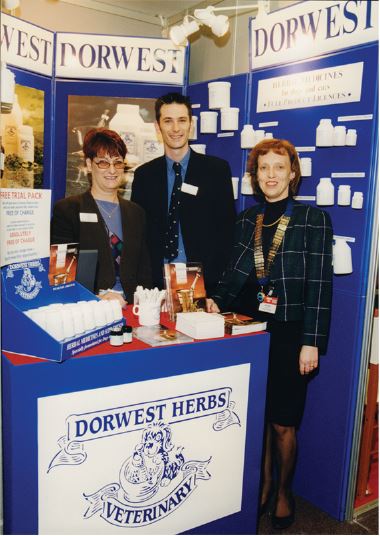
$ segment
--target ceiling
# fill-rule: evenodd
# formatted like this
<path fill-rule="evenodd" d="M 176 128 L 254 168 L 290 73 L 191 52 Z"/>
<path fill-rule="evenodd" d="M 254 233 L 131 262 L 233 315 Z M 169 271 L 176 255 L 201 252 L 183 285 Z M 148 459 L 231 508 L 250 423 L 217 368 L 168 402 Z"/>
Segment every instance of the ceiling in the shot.
<path fill-rule="evenodd" d="M 195 7 L 205 7 L 209 5 L 217 5 L 223 2 L 224 7 L 226 4 L 223 0 L 59 0 L 63 2 L 125 17 L 161 26 L 162 22 L 161 18 L 166 19 L 169 24 L 173 24 L 182 18 L 186 14 L 187 10 L 192 13 Z M 253 0 L 231 0 L 227 5 L 232 6 L 237 4 L 241 5 L 250 4 Z"/>

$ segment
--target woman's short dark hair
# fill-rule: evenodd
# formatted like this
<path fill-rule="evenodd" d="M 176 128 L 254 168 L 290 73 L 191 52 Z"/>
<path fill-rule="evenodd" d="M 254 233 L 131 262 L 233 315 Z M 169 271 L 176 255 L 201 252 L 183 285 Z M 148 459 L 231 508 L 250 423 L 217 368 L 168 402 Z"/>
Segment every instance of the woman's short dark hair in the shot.
<path fill-rule="evenodd" d="M 83 144 L 83 151 L 85 159 L 89 158 L 91 160 L 98 155 L 107 153 L 111 156 L 117 156 L 119 155 L 124 159 L 127 153 L 127 149 L 124 142 L 117 132 L 104 128 L 93 128 L 86 133 Z"/>
<path fill-rule="evenodd" d="M 292 143 L 286 140 L 280 139 L 266 139 L 263 140 L 253 147 L 248 157 L 247 170 L 251 175 L 252 185 L 254 193 L 262 195 L 262 192 L 259 186 L 257 176 L 258 158 L 270 152 L 282 155 L 288 155 L 290 160 L 291 167 L 291 171 L 296 174 L 289 184 L 289 190 L 291 195 L 295 195 L 297 191 L 301 176 L 300 165 L 298 155 L 296 150 Z"/>
<path fill-rule="evenodd" d="M 189 97 L 183 95 L 175 92 L 171 92 L 160 97 L 156 99 L 155 106 L 155 114 L 157 123 L 159 123 L 161 112 L 161 107 L 166 104 L 173 104 L 171 103 L 184 104 L 188 111 L 190 121 L 192 117 L 192 110 L 190 101 Z"/>

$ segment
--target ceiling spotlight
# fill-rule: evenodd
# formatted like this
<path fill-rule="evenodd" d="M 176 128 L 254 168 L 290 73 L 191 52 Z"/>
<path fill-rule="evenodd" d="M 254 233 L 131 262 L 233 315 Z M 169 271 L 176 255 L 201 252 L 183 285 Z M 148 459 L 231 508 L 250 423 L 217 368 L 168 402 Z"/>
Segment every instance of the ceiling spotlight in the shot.
<path fill-rule="evenodd" d="M 199 30 L 199 25 L 197 21 L 193 17 L 189 16 L 185 16 L 183 23 L 180 25 L 174 26 L 170 29 L 169 36 L 172 42 L 176 45 L 187 45 L 188 43 L 187 37 L 192 34 Z"/>
<path fill-rule="evenodd" d="M 223 15 L 215 15 L 213 6 L 209 6 L 204 9 L 196 9 L 194 12 L 194 16 L 200 21 L 211 28 L 213 34 L 218 37 L 221 37 L 227 33 L 229 29 L 229 20 L 227 16 Z"/>
<path fill-rule="evenodd" d="M 20 0 L 3 0 L 3 7 L 8 10 L 13 10 L 19 7 L 20 3 Z"/>

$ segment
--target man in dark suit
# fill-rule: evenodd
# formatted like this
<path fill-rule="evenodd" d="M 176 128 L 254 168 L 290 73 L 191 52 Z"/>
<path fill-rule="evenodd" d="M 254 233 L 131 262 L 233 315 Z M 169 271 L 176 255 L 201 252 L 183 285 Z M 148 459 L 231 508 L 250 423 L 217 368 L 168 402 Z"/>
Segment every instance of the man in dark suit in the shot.
<path fill-rule="evenodd" d="M 212 292 L 227 264 L 232 246 L 235 212 L 230 165 L 224 160 L 216 157 L 199 154 L 190 149 L 188 142 L 191 127 L 192 111 L 189 99 L 178 93 L 170 93 L 157 99 L 155 106 L 156 124 L 164 143 L 165 155 L 149 162 L 136 169 L 132 188 L 132 200 L 145 209 L 147 220 L 147 241 L 152 263 L 153 285 L 163 288 L 163 265 L 167 262 L 201 262 L 204 268 L 206 289 L 208 294 Z"/>

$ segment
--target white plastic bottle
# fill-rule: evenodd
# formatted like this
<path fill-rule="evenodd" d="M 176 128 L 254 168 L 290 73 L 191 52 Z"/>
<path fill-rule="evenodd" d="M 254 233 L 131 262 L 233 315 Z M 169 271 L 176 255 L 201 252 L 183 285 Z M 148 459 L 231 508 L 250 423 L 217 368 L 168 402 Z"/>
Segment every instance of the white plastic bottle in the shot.
<path fill-rule="evenodd" d="M 265 131 L 260 129 L 256 130 L 255 131 L 255 145 L 261 141 L 265 138 Z"/>
<path fill-rule="evenodd" d="M 198 117 L 193 115 L 192 118 L 192 122 L 190 131 L 189 140 L 197 140 L 197 131 Z"/>
<path fill-rule="evenodd" d="M 351 202 L 351 189 L 350 185 L 340 185 L 338 188 L 338 205 L 343 206 L 350 206 Z"/>
<path fill-rule="evenodd" d="M 140 129 L 137 141 L 137 150 L 140 161 L 147 162 L 164 154 L 164 147 L 162 143 L 158 140 L 156 129 L 153 123 L 145 122 Z"/>
<path fill-rule="evenodd" d="M 326 178 L 321 178 L 316 190 L 316 205 L 329 206 L 334 205 L 334 186 L 331 181 L 330 177 Z"/>
<path fill-rule="evenodd" d="M 241 194 L 244 195 L 253 195 L 253 190 L 252 185 L 251 176 L 249 172 L 245 172 L 241 182 Z"/>
<path fill-rule="evenodd" d="M 352 199 L 352 203 L 351 205 L 353 209 L 362 209 L 363 207 L 364 198 L 363 197 L 363 192 L 362 192 L 356 191 L 358 192 L 354 192 Z"/>
<path fill-rule="evenodd" d="M 126 144 L 129 156 L 130 155 L 138 156 L 138 141 L 139 133 L 144 124 L 144 122 L 139 113 L 139 105 L 123 104 L 118 104 L 116 113 L 110 121 L 109 124 L 109 128 L 117 132 Z"/>
<path fill-rule="evenodd" d="M 241 132 L 241 148 L 244 149 L 248 149 L 252 148 L 255 144 L 255 139 L 253 125 L 249 124 L 245 124 Z"/>
<path fill-rule="evenodd" d="M 303 177 L 307 177 L 312 176 L 312 159 L 309 157 L 303 157 L 298 160 L 300 160 L 301 176 Z"/>
<path fill-rule="evenodd" d="M 333 136 L 334 146 L 345 146 L 346 144 L 346 127 L 342 125 L 338 125 L 334 127 L 334 134 Z"/>
<path fill-rule="evenodd" d="M 333 268 L 334 274 L 339 275 L 348 274 L 352 273 L 353 269 L 352 262 L 352 254 L 351 249 L 344 238 L 337 237 L 335 239 L 335 243 L 333 247 Z"/>
<path fill-rule="evenodd" d="M 18 100 L 17 95 L 15 94 L 11 113 L 2 115 L 1 119 L 3 132 L 3 143 L 5 154 L 18 154 L 18 130 L 22 123 L 22 112 Z"/>
<path fill-rule="evenodd" d="M 346 146 L 356 146 L 357 142 L 357 133 L 356 129 L 348 129 L 346 135 L 346 140 L 345 142 Z"/>
<path fill-rule="evenodd" d="M 34 162 L 34 139 L 33 128 L 28 125 L 21 125 L 18 129 L 18 154 L 21 159 L 25 162 Z"/>
<path fill-rule="evenodd" d="M 331 122 L 331 119 L 323 118 L 320 122 L 316 130 L 316 146 L 325 147 L 329 146 L 333 146 L 334 138 L 334 128 Z"/>

